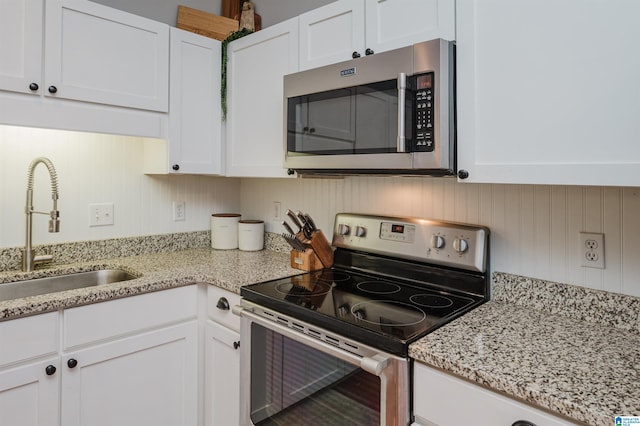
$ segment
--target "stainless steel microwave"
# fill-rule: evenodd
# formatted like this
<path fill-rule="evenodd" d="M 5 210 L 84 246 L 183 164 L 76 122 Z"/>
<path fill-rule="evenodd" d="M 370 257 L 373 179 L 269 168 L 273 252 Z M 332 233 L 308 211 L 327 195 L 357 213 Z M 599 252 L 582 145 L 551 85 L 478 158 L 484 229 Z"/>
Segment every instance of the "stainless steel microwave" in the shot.
<path fill-rule="evenodd" d="M 285 131 L 284 142 L 284 167 L 301 174 L 397 174 L 455 175 L 455 46 L 453 42 L 437 39 L 398 49 L 284 76 Z"/>

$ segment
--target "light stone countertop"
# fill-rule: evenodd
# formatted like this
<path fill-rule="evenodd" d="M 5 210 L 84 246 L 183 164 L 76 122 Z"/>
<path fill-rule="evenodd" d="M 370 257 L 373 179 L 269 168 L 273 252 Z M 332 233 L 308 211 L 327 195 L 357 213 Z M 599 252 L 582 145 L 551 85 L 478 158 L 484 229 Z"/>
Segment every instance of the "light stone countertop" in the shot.
<path fill-rule="evenodd" d="M 82 262 L 42 269 L 27 273 L 12 271 L 0 272 L 0 284 L 6 282 L 101 269 L 122 269 L 139 276 L 139 278 L 122 282 L 6 301 L 0 301 L 0 321 L 44 312 L 144 293 L 192 284 L 196 282 L 206 282 L 236 293 L 240 293 L 240 286 L 298 274 L 304 272 L 290 267 L 290 254 L 268 250 L 249 252 L 234 250 L 215 250 L 208 248 L 199 248 L 168 253 L 152 254 L 116 258 L 90 262 Z"/>
<path fill-rule="evenodd" d="M 494 276 L 494 300 L 475 309 L 411 345 L 409 355 L 416 360 L 542 408 L 586 424 L 597 426 L 612 424 L 617 415 L 640 416 L 640 335 L 636 328 L 639 312 L 639 298 L 610 295 L 618 305 L 612 304 L 607 293 L 592 290 L 499 274 Z M 548 310 L 522 302 L 528 298 L 530 302 L 547 300 Z M 579 299 L 565 300 L 556 296 L 574 291 Z M 594 317 L 600 312 L 600 323 L 594 318 L 587 319 L 579 311 L 584 308 Z M 572 304 L 572 310 L 563 312 L 562 303 Z M 618 311 L 618 317 L 608 319 L 610 313 Z M 616 322 L 624 323 L 625 327 L 616 327 Z"/>

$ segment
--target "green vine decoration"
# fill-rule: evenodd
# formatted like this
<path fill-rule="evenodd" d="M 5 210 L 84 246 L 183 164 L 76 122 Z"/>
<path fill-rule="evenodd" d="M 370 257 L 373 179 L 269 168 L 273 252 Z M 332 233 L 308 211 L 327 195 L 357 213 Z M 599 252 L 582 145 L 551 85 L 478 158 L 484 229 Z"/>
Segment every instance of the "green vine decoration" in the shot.
<path fill-rule="evenodd" d="M 246 28 L 239 29 L 241 30 L 230 33 L 221 44 L 222 52 L 221 77 L 221 100 L 222 116 L 223 120 L 226 120 L 227 110 L 227 62 L 228 58 L 227 51 L 227 45 L 233 41 L 241 38 L 254 32 Z"/>

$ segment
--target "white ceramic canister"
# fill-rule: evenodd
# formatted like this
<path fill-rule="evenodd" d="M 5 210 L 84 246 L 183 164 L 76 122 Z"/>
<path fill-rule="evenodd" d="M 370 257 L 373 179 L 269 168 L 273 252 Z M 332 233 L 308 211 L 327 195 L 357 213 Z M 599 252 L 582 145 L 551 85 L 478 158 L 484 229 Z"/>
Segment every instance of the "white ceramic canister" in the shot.
<path fill-rule="evenodd" d="M 211 247 L 214 249 L 229 250 L 238 248 L 238 225 L 241 215 L 234 213 L 220 213 L 211 215 Z"/>
<path fill-rule="evenodd" d="M 238 223 L 238 239 L 239 249 L 245 251 L 258 251 L 264 249 L 264 222 L 260 220 L 240 220 Z"/>

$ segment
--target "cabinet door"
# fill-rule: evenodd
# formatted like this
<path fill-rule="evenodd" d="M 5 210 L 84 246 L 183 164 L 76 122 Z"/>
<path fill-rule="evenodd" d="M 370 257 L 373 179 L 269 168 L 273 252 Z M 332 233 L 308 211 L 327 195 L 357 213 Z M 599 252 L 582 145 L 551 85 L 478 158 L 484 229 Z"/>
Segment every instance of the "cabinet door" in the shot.
<path fill-rule="evenodd" d="M 226 168 L 228 176 L 265 177 L 286 177 L 286 171 L 283 167 L 284 153 L 285 122 L 283 87 L 283 75 L 297 71 L 298 55 L 298 33 L 297 18 L 269 27 L 228 44 L 227 89 L 227 161 Z"/>
<path fill-rule="evenodd" d="M 58 426 L 59 398 L 59 380 L 60 374 L 59 357 L 35 363 L 0 372 L 0 426 Z"/>
<path fill-rule="evenodd" d="M 220 102 L 220 76 L 221 42 L 179 29 L 171 28 L 170 100 L 169 121 L 169 157 L 170 171 L 198 174 L 221 174 L 223 166 L 222 157 L 221 125 L 222 121 Z"/>
<path fill-rule="evenodd" d="M 458 0 L 456 5 L 457 25 L 458 167 L 469 172 L 468 182 L 479 182 L 636 186 L 640 185 L 640 145 L 637 138 L 640 133 L 640 55 L 634 54 L 640 34 L 637 18 L 640 14 L 640 2 L 632 0 L 596 0 L 588 2 L 577 0 L 527 0 L 515 2 L 507 0 Z"/>
<path fill-rule="evenodd" d="M 304 70 L 351 59 L 354 52 L 365 56 L 365 31 L 364 8 L 363 0 L 341 0 L 299 15 L 300 41 L 300 70 Z"/>
<path fill-rule="evenodd" d="M 239 350 L 240 334 L 212 321 L 208 321 L 206 326 L 205 369 L 205 426 L 230 425 L 239 425 L 240 379 L 240 354 Z"/>
<path fill-rule="evenodd" d="M 40 87 L 42 71 L 42 22 L 43 0 L 0 0 L 0 59 L 0 90 L 6 90 L 27 93 L 38 93 L 39 88 L 34 90 L 29 86 L 33 83 Z"/>
<path fill-rule="evenodd" d="M 540 426 L 568 426 L 577 424 L 551 415 L 519 402 L 421 364 L 416 363 L 414 370 L 414 412 L 417 425 L 423 425 L 446 426 L 451 424 L 453 417 L 456 424 L 465 424 L 481 426 L 512 425 L 518 420 L 527 421 Z"/>
<path fill-rule="evenodd" d="M 371 49 L 376 53 L 406 46 L 419 42 L 439 38 L 450 40 L 455 40 L 455 0 L 366 0 L 366 47 Z"/>
<path fill-rule="evenodd" d="M 80 0 L 46 0 L 45 86 L 46 95 L 91 102 L 166 112 L 168 108 L 169 29 L 167 25 L 88 1 Z M 55 93 L 51 93 L 50 87 L 56 87 Z"/>
<path fill-rule="evenodd" d="M 197 321 L 178 325 L 69 353 L 63 356 L 61 419 L 64 426 L 136 426 L 143 425 L 166 426 L 189 426 L 197 424 L 197 374 L 198 364 L 197 341 Z M 75 367 L 72 360 L 78 362 Z"/>

